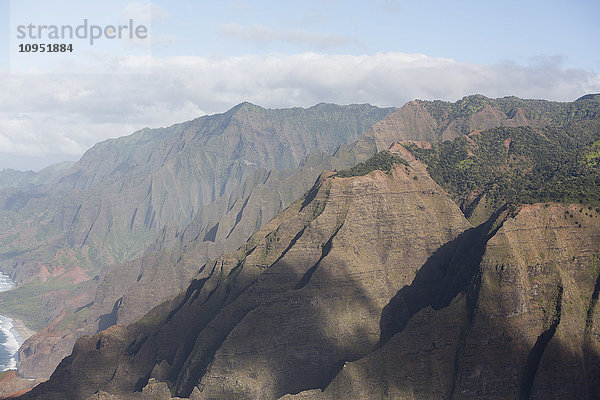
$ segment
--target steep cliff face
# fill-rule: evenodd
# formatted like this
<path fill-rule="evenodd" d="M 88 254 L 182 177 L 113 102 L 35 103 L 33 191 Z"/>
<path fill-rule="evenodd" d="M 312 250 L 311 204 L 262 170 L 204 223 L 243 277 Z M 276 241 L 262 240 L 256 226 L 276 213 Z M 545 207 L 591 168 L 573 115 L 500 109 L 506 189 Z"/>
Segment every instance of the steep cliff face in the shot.
<path fill-rule="evenodd" d="M 31 339 L 21 351 L 22 359 L 21 370 L 29 376 L 48 376 L 53 364 L 39 358 L 48 358 L 46 353 L 37 353 L 36 349 L 47 347 L 54 349 L 53 362 L 57 363 L 61 356 L 66 355 L 77 337 L 84 333 L 91 334 L 108 326 L 106 322 L 126 324 L 133 322 L 157 304 L 167 299 L 186 287 L 187 282 L 203 264 L 218 257 L 223 250 L 232 251 L 281 209 L 303 194 L 323 169 L 346 168 L 369 158 L 381 147 L 387 148 L 392 141 L 411 139 L 442 140 L 456 126 L 466 126 L 469 130 L 514 123 L 527 123 L 527 119 L 519 119 L 514 116 L 528 113 L 529 102 L 518 103 L 520 113 L 515 112 L 510 119 L 497 103 L 499 101 L 471 95 L 457 103 L 415 101 L 407 104 L 375 125 L 353 145 L 341 145 L 333 158 L 322 152 L 313 152 L 297 170 L 282 170 L 262 168 L 246 173 L 240 184 L 222 194 L 213 202 L 199 209 L 189 226 L 183 228 L 172 222 L 159 233 L 159 239 L 149 252 L 161 249 L 177 248 L 170 254 L 152 254 L 106 272 L 101 278 L 103 282 L 92 304 L 74 315 L 74 311 L 89 304 L 89 300 L 70 311 L 75 322 L 51 336 L 64 338 L 60 343 L 44 344 L 46 334 Z M 152 154 L 148 162 L 152 164 L 162 159 L 155 154 L 161 149 L 149 151 L 147 135 L 159 135 L 158 131 L 134 135 L 128 139 L 135 147 L 125 146 L 117 141 L 99 145 L 97 150 L 109 158 L 138 159 L 147 153 Z M 247 104 L 239 107 L 231 119 L 238 122 L 219 125 L 224 137 L 240 139 L 240 131 L 250 137 L 257 132 L 271 132 L 274 128 L 255 116 L 241 118 L 238 114 L 257 113 L 253 106 Z M 93 171 L 86 167 L 89 162 L 85 156 L 78 172 L 70 175 L 63 181 L 82 188 L 98 186 L 99 182 L 122 181 L 119 171 L 110 169 Z M 190 139 L 188 145 L 170 152 L 182 158 L 201 136 Z M 327 150 L 331 140 L 315 128 L 317 144 Z M 291 135 L 289 126 L 283 124 L 278 128 L 285 139 Z M 270 160 L 257 161 L 245 167 L 251 171 L 258 164 L 273 164 Z M 546 103 L 550 109 L 564 107 L 561 103 Z M 169 185 L 176 184 L 181 178 L 169 178 Z M 172 132 L 169 141 L 180 140 Z M 334 115 L 323 119 L 335 120 Z M 318 109 L 332 106 L 320 105 Z M 179 249 L 182 242 L 186 248 Z"/>
<path fill-rule="evenodd" d="M 194 399 L 298 398 L 302 399 L 379 398 L 596 398 L 600 393 L 600 341 L 597 304 L 600 278 L 600 213 L 587 207 L 546 203 L 500 209 L 485 223 L 473 229 L 456 206 L 404 147 L 397 145 L 391 149 L 409 162 L 409 166 L 397 165 L 387 174 L 381 171 L 349 178 L 324 175 L 310 192 L 257 232 L 241 250 L 204 266 L 184 294 L 156 308 L 138 322 L 126 328 L 117 326 L 91 337 L 79 339 L 72 355 L 64 360 L 49 380 L 23 398 L 141 399 L 187 397 Z"/>
<path fill-rule="evenodd" d="M 315 151 L 298 169 L 278 171 L 257 171 L 228 196 L 222 196 L 216 201 L 201 209 L 187 227 L 181 228 L 171 225 L 163 229 L 154 245 L 149 248 L 146 255 L 123 264 L 105 268 L 98 280 L 97 289 L 92 289 L 89 296 L 81 298 L 78 304 L 68 308 L 65 314 L 59 316 L 64 323 L 50 325 L 28 340 L 20 350 L 20 371 L 29 377 L 48 377 L 63 357 L 69 354 L 76 339 L 83 334 L 93 334 L 113 324 L 129 324 L 140 318 L 158 304 L 171 298 L 186 288 L 190 281 L 204 264 L 216 259 L 225 251 L 233 251 L 259 228 L 274 217 L 278 211 L 303 195 L 314 183 L 322 170 L 353 166 L 355 158 L 343 154 L 335 158 Z"/>
<path fill-rule="evenodd" d="M 344 361 L 358 358 L 370 351 L 379 338 L 379 321 L 381 310 L 393 293 L 412 279 L 415 271 L 437 247 L 455 237 L 470 226 L 457 208 L 421 168 L 399 167 L 392 170 L 391 177 L 377 171 L 363 177 L 331 179 L 323 189 L 329 191 L 323 211 L 304 230 L 289 250 L 259 278 L 266 290 L 274 280 L 286 284 L 284 293 L 279 292 L 268 300 L 262 299 L 230 332 L 215 354 L 200 381 L 204 397 L 230 397 L 275 398 L 287 392 L 295 392 L 307 387 L 324 387 Z M 194 365 L 204 362 L 205 346 L 196 346 L 178 380 L 178 394 L 188 394 L 197 380 Z M 420 229 L 425 220 L 428 228 Z M 251 286 L 250 291 L 262 291 Z M 239 301 L 246 303 L 244 294 Z"/>
<path fill-rule="evenodd" d="M 430 178 L 421 164 L 413 159 L 408 166 L 395 166 L 389 174 L 379 171 L 351 178 L 324 177 L 302 200 L 295 203 L 255 234 L 239 252 L 206 266 L 183 295 L 163 307 L 172 311 L 157 309 L 122 333 L 124 346 L 91 347 L 98 339 L 80 339 L 74 353 L 61 364 L 48 384 L 40 386 L 33 394 L 65 391 L 67 382 L 78 382 L 72 393 L 82 397 L 99 389 L 120 393 L 142 388 L 150 378 L 170 381 L 176 394 L 189 396 L 197 385 L 208 398 L 273 398 L 312 387 L 324 387 L 346 361 L 360 358 L 372 351 L 380 336 L 379 322 L 382 310 L 394 293 L 412 281 L 417 270 L 437 248 L 454 239 L 470 227 L 460 210 Z M 101 384 L 91 382 L 86 376 L 99 376 L 90 363 L 85 369 L 81 365 L 90 351 L 118 358 L 118 367 L 110 366 L 112 377 Z M 157 327 L 147 328 L 153 322 Z"/>
<path fill-rule="evenodd" d="M 23 251 L 23 241 L 35 247 L 42 243 L 42 248 L 21 257 L 8 257 L 0 266 L 19 282 L 26 281 L 40 270 L 39 263 L 47 263 L 49 254 L 54 255 L 57 246 L 88 250 L 86 254 L 77 254 L 71 264 L 94 268 L 140 256 L 165 226 L 172 224 L 181 228 L 186 226 L 202 208 L 224 196 L 228 197 L 241 185 L 258 171 L 294 169 L 313 151 L 332 153 L 341 144 L 352 142 L 367 128 L 394 110 L 382 109 L 366 105 L 342 106 L 323 104 L 307 109 L 268 110 L 244 102 L 226 113 L 203 117 L 167 128 L 143 130 L 126 137 L 102 142 L 91 149 L 51 187 L 46 187 L 33 192 L 11 193 L 2 204 L 2 210 L 32 217 L 28 224 L 13 224 L 10 236 L 1 241 L 2 249 L 13 247 Z M 62 235 L 50 246 L 45 242 L 49 232 Z M 46 208 L 48 216 L 39 215 Z M 23 225 L 30 229 L 21 233 Z"/>
<path fill-rule="evenodd" d="M 274 274 L 274 281 L 290 274 L 282 290 L 299 285 L 296 278 L 312 282 L 321 265 L 350 263 L 348 254 L 337 254 L 341 246 L 365 247 L 373 257 L 395 260 L 399 257 L 385 246 L 383 252 L 374 244 L 387 239 L 375 226 L 382 223 L 380 215 L 361 214 L 368 233 L 339 242 L 348 233 L 346 224 L 323 220 L 329 230 L 314 238 L 304 231 L 313 221 L 305 213 L 314 200 L 295 210 L 303 222 L 286 234 L 288 250 L 269 244 L 273 259 L 259 261 L 262 267 L 239 266 L 243 253 L 215 268 L 214 260 L 225 250 L 231 251 L 310 187 L 322 170 L 346 168 L 399 140 L 440 140 L 459 136 L 470 145 L 455 168 L 471 167 L 464 159 L 475 156 L 485 160 L 488 155 L 477 150 L 479 130 L 501 126 L 544 126 L 592 119 L 598 117 L 599 102 L 592 98 L 568 104 L 507 98 L 491 100 L 481 96 L 470 96 L 456 103 L 414 101 L 377 123 L 354 144 L 347 144 L 359 129 L 392 111 L 363 106 L 340 110 L 337 106 L 319 105 L 307 110 L 265 110 L 246 103 L 221 116 L 193 121 L 167 129 L 147 131 L 97 146 L 94 152 L 111 162 L 93 168 L 93 159 L 87 156 L 58 184 L 57 191 L 69 191 L 69 201 L 61 213 L 36 215 L 34 204 L 45 204 L 54 193 L 0 193 L 0 201 L 5 209 L 26 210 L 24 214 L 15 213 L 0 222 L 10 224 L 13 217 L 35 225 L 36 218 L 45 218 L 49 227 L 66 221 L 86 229 L 70 228 L 68 240 L 58 231 L 48 230 L 53 248 L 68 247 L 75 243 L 82 246 L 40 266 L 48 280 L 65 279 L 63 264 L 76 262 L 88 264 L 99 257 L 107 264 L 144 250 L 144 257 L 103 268 L 98 277 L 98 287 L 80 287 L 73 293 L 60 285 L 45 302 L 53 321 L 43 333 L 30 339 L 21 350 L 21 366 L 28 376 L 47 376 L 80 335 L 91 335 L 114 324 L 128 325 L 182 290 L 192 290 L 186 301 L 197 304 L 199 296 L 207 301 L 193 312 L 206 318 L 189 336 L 180 336 L 187 326 L 185 318 L 176 327 L 170 322 L 161 329 L 163 342 L 173 341 L 178 347 L 155 354 L 158 341 L 137 337 L 137 328 L 124 330 L 125 340 L 148 343 L 137 350 L 129 370 L 145 372 L 133 383 L 117 374 L 110 390 L 118 392 L 121 378 L 126 388 L 140 388 L 150 375 L 172 383 L 175 393 L 187 394 L 201 377 L 209 393 L 227 368 L 215 361 L 213 374 L 205 362 L 220 345 L 221 336 L 209 339 L 197 355 L 191 356 L 193 344 L 210 320 L 256 280 L 264 268 L 284 256 L 271 270 L 276 271 L 294 252 L 296 242 L 315 240 L 316 250 L 306 244 L 306 260 L 293 260 L 292 272 Z M 307 380 L 289 384 L 290 392 L 306 389 L 305 383 L 316 379 L 315 387 L 323 387 L 335 373 L 327 368 L 362 357 L 373 342 L 375 330 L 366 312 L 360 311 L 365 324 L 347 329 L 365 332 L 360 340 L 333 339 L 335 352 L 324 357 L 315 351 L 306 365 L 326 364 L 327 373 L 299 372 Z M 453 298 L 463 291 L 469 271 L 462 269 L 452 286 L 432 304 L 418 300 L 401 320 L 390 319 L 392 328 L 379 332 L 388 340 L 414 316 L 428 308 L 448 308 Z M 272 379 L 257 390 L 271 397 L 281 392 L 277 382 L 288 379 L 290 372 L 275 373 L 266 367 L 258 380 Z M 425 171 L 401 145 L 393 148 L 411 162 L 410 184 L 432 182 Z M 375 285 L 361 297 L 375 297 L 373 311 L 391 299 L 390 288 Z M 480 242 L 488 236 L 470 231 L 436 256 L 473 241 Z M 518 142 L 508 131 L 509 146 L 500 145 L 501 161 L 512 162 Z M 320 300 L 329 311 L 318 311 L 323 318 L 332 316 L 331 329 L 343 306 Z M 441 287 L 439 282 L 430 287 L 427 279 L 415 272 L 427 261 L 416 258 L 421 264 L 411 267 L 430 295 Z M 392 278 L 375 278 L 392 287 L 411 283 L 387 272 Z M 155 326 L 169 307 L 164 305 L 143 322 Z M 435 253 L 444 243 L 433 233 L 433 241 L 421 255 Z M 251 378 L 239 378 L 240 388 L 230 392 L 239 396 L 252 386 Z M 418 217 L 402 223 L 414 225 L 416 234 L 428 223 Z M 226 358 L 240 346 L 232 338 L 231 347 L 222 347 Z M 357 195 L 357 205 L 370 197 L 345 189 L 348 197 Z M 371 263 L 370 258 L 356 259 L 349 269 Z M 183 294 L 170 307 L 186 309 Z M 435 218 L 444 218 L 426 204 L 419 205 Z M 488 207 L 478 220 L 485 221 L 496 208 Z M 294 290 L 320 298 L 308 286 Z M 73 297 L 79 300 L 63 311 L 60 306 Z M 91 277 L 92 272 L 82 268 L 82 273 L 67 277 Z M 398 253 L 414 251 L 408 241 Z M 469 246 L 469 252 L 483 251 L 484 246 Z M 124 239 L 116 237 L 124 228 L 130 236 Z M 237 329 L 237 315 L 226 331 Z M 333 157 L 318 149 L 332 151 L 341 143 Z M 332 267 L 322 269 L 338 275 L 340 271 Z M 279 289 L 267 292 L 267 297 L 279 295 Z M 43 256 L 33 251 L 19 257 Z M 430 267 L 439 274 L 448 267 Z M 424 149 L 433 148 L 426 142 L 417 143 Z M 97 191 L 107 187 L 106 199 Z M 127 254 L 114 252 L 115 248 L 127 249 Z M 238 313 L 255 315 L 252 308 Z M 395 238 L 389 227 L 381 231 Z M 260 331 L 262 327 L 250 326 L 244 329 Z M 126 216 L 115 214 L 116 210 L 126 210 Z M 458 308 L 468 300 L 455 300 Z M 310 314 L 305 304 L 299 311 Z M 282 372 L 292 360 L 280 365 Z M 231 376 L 244 375 L 234 369 Z M 255 295 L 255 304 L 259 304 L 261 296 Z M 316 189 L 310 196 L 324 193 Z M 389 268 L 376 263 L 373 268 Z M 382 292 L 380 299 L 371 292 Z M 156 366 L 155 360 L 167 360 Z M 190 288 L 189 279 L 196 279 Z M 346 283 L 351 290 L 355 283 Z"/>
<path fill-rule="evenodd" d="M 107 268 L 99 278 L 97 288 L 82 306 L 70 308 L 64 319 L 70 319 L 68 324 L 52 324 L 28 340 L 20 349 L 20 371 L 28 376 L 49 376 L 63 357 L 69 354 L 76 339 L 83 334 L 91 335 L 114 324 L 130 324 L 140 318 L 158 304 L 171 298 L 187 288 L 189 282 L 203 265 L 218 258 L 224 251 L 233 251 L 261 226 L 274 217 L 277 211 L 302 195 L 314 182 L 320 170 L 332 167 L 329 163 L 316 160 L 310 167 L 303 167 L 295 171 L 271 171 L 257 176 L 255 181 L 249 180 L 235 195 L 237 199 L 230 204 L 230 198 L 224 196 L 198 214 L 186 229 L 168 228 L 162 232 L 154 247 L 149 249 L 147 255 L 112 268 Z"/>
<path fill-rule="evenodd" d="M 401 325 L 396 324 L 391 337 L 386 338 L 385 327 L 395 326 L 382 320 L 382 345 L 363 359 L 346 364 L 324 392 L 313 390 L 285 398 L 319 399 L 362 398 L 480 398 L 493 399 L 516 398 L 597 398 L 600 393 L 599 367 L 600 359 L 597 312 L 600 242 L 600 214 L 591 211 L 579 212 L 580 206 L 538 204 L 519 208 L 513 213 L 501 213 L 485 232 L 481 256 L 468 280 L 470 284 L 445 305 L 432 304 L 422 308 Z M 401 290 L 390 303 L 390 310 L 397 321 L 406 317 L 418 291 L 408 289 L 418 284 L 417 277 L 410 286 Z M 461 264 L 450 263 L 445 271 L 446 277 L 455 275 Z M 441 287 L 446 287 L 454 281 L 446 278 Z M 431 290 L 436 279 L 430 279 Z"/>
<path fill-rule="evenodd" d="M 365 105 L 339 106 L 324 103 L 307 109 L 269 110 L 245 102 L 224 114 L 205 117 L 168 128 L 140 131 L 130 136 L 98 144 L 52 186 L 0 192 L 0 267 L 21 285 L 15 292 L 4 294 L 0 300 L 5 311 L 24 319 L 42 332 L 29 340 L 21 350 L 21 372 L 30 377 L 47 377 L 83 332 L 92 334 L 117 322 L 129 323 L 186 287 L 200 266 L 194 264 L 216 258 L 225 250 L 234 250 L 261 226 L 308 189 L 322 170 L 320 162 L 340 145 L 354 140 L 373 123 L 393 111 Z M 183 246 L 194 241 L 194 263 L 179 262 Z M 300 161 L 312 164 L 299 171 Z M 122 264 L 145 253 L 145 257 Z"/>

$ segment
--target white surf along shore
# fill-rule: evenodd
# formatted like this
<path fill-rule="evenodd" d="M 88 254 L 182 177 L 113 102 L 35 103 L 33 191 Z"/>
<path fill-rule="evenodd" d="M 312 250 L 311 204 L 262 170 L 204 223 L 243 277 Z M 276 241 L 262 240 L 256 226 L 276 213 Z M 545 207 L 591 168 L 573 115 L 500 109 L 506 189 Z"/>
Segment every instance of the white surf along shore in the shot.
<path fill-rule="evenodd" d="M 26 327 L 20 320 L 14 319 L 0 314 L 0 331 L 7 339 L 0 341 L 0 350 L 4 350 L 2 353 L 10 354 L 10 357 L 4 357 L 0 358 L 0 371 L 3 371 L 17 368 L 18 350 L 25 340 L 32 336 L 35 332 Z M 16 287 L 16 286 L 10 277 L 0 272 L 0 292 L 8 291 Z"/>

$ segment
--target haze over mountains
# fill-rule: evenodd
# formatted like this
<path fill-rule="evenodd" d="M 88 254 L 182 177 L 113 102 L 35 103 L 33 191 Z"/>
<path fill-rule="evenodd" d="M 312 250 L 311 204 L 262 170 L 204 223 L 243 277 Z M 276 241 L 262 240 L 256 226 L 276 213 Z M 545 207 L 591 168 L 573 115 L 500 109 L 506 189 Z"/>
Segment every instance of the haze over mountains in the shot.
<path fill-rule="evenodd" d="M 4 169 L 0 171 L 0 189 L 15 188 L 20 188 L 32 185 L 40 185 L 50 183 L 59 177 L 68 169 L 75 164 L 72 162 L 64 162 L 52 165 L 37 172 L 31 171 L 20 171 L 12 169 Z"/>
<path fill-rule="evenodd" d="M 173 396 L 197 398 L 441 398 L 539 398 L 600 396 L 600 327 L 597 317 L 600 241 L 599 181 L 600 95 L 590 95 L 568 104 L 510 97 L 492 100 L 477 94 L 455 103 L 414 101 L 398 109 L 322 104 L 306 109 L 267 110 L 245 102 L 224 113 L 157 130 L 145 130 L 97 145 L 48 186 L 14 184 L 0 192 L 0 268 L 20 284 L 16 291 L 0 294 L 1 309 L 41 330 L 20 349 L 20 372 L 29 377 L 47 378 L 80 337 L 48 382 L 37 387 L 23 398 L 169 398 Z"/>

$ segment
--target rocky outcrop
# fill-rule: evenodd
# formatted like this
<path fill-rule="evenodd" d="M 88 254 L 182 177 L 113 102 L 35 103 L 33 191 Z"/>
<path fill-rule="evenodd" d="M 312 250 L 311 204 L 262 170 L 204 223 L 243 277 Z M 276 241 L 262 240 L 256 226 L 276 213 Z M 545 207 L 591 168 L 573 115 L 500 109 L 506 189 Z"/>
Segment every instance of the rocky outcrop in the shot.
<path fill-rule="evenodd" d="M 600 213 L 578 205 L 538 204 L 500 209 L 485 223 L 473 229 L 444 191 L 431 180 L 422 164 L 397 143 L 390 150 L 405 158 L 409 165 L 396 165 L 389 174 L 380 171 L 344 179 L 326 173 L 302 199 L 296 202 L 252 236 L 245 246 L 211 264 L 205 265 L 184 293 L 160 306 L 129 327 L 116 326 L 94 336 L 80 338 L 72 355 L 64 360 L 48 382 L 40 385 L 22 398 L 133 399 L 184 397 L 195 399 L 297 398 L 301 399 L 380 398 L 596 398 L 599 390 L 600 344 L 597 303 L 600 284 Z"/>
<path fill-rule="evenodd" d="M 80 380 L 82 389 L 75 395 L 84 396 L 101 390 L 114 394 L 142 389 L 150 378 L 170 381 L 175 395 L 189 396 L 197 385 L 203 397 L 216 398 L 248 397 L 273 398 L 310 387 L 324 387 L 346 361 L 360 358 L 372 351 L 380 336 L 379 322 L 382 310 L 394 293 L 412 281 L 417 270 L 437 249 L 471 227 L 458 208 L 430 178 L 421 164 L 412 159 L 409 166 L 397 166 L 389 175 L 380 171 L 352 178 L 323 177 L 302 201 L 296 202 L 252 237 L 246 246 L 237 253 L 205 267 L 185 293 L 164 307 L 170 311 L 155 310 L 128 330 L 127 346 L 99 350 L 91 345 L 97 339 L 81 339 L 77 346 L 78 351 L 63 361 L 48 384 L 39 386 L 32 394 L 65 390 L 64 385 L 67 381 Z M 94 366 L 73 368 L 71 359 L 85 359 L 88 351 L 109 351 L 120 360 L 110 382 L 99 384 L 94 377 Z M 157 325 L 148 330 L 149 320 Z"/>
<path fill-rule="evenodd" d="M 386 324 L 382 324 L 382 341 L 379 348 L 364 358 L 347 364 L 324 391 L 314 390 L 285 398 L 317 399 L 362 398 L 475 398 L 495 399 L 508 398 L 598 398 L 600 387 L 598 370 L 600 359 L 598 330 L 596 298 L 598 290 L 600 242 L 600 215 L 580 212 L 580 206 L 538 204 L 519 208 L 512 214 L 502 213 L 490 227 L 480 260 L 472 276 L 472 286 L 465 288 L 448 303 L 427 305 L 415 313 L 390 337 L 383 335 Z M 394 315 L 401 320 L 414 303 L 413 291 L 402 289 L 390 303 Z M 570 219 L 567 213 L 575 213 L 577 220 Z M 450 272 L 460 266 L 450 264 Z M 442 283 L 442 287 L 452 283 L 450 279 Z M 417 284 L 418 276 L 409 287 Z M 419 274 L 426 272 L 423 265 Z"/>

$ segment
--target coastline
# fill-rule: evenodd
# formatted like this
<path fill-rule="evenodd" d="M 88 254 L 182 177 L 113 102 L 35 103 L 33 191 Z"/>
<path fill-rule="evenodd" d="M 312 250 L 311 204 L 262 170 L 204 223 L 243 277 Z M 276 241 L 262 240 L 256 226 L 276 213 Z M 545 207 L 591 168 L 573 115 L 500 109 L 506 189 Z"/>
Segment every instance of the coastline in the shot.
<path fill-rule="evenodd" d="M 37 332 L 30 329 L 20 320 L 4 314 L 0 311 L 0 329 L 6 337 L 3 343 L 0 343 L 4 351 L 5 351 L 12 355 L 7 364 L 2 364 L 0 369 L 4 370 L 16 369 L 18 362 L 18 350 L 25 341 Z M 0 292 L 10 291 L 16 287 L 16 285 L 9 276 L 0 271 Z"/>
<path fill-rule="evenodd" d="M 4 359 L 4 354 L 0 366 L 0 370 L 4 371 L 17 369 L 19 356 L 18 351 L 25 340 L 32 336 L 35 332 L 25 326 L 23 322 L 4 315 L 0 315 L 0 330 L 5 338 L 0 345 L 4 349 L 2 350 L 10 355 L 10 359 Z"/>
<path fill-rule="evenodd" d="M 12 320 L 13 324 L 12 330 L 18 335 L 17 339 L 20 345 L 25 341 L 32 336 L 37 332 L 30 329 L 20 320 L 12 317 L 7 317 Z"/>
<path fill-rule="evenodd" d="M 0 319 L 4 324 L 8 322 L 11 328 L 3 329 L 3 333 L 7 335 L 7 340 L 4 344 L 0 344 L 6 348 L 10 348 L 15 349 L 15 352 L 10 360 L 9 368 L 4 370 L 0 378 L 0 399 L 10 399 L 24 394 L 46 379 L 29 379 L 21 376 L 18 369 L 18 350 L 25 340 L 32 336 L 36 332 L 28 328 L 21 320 L 3 315 L 0 315 Z"/>

